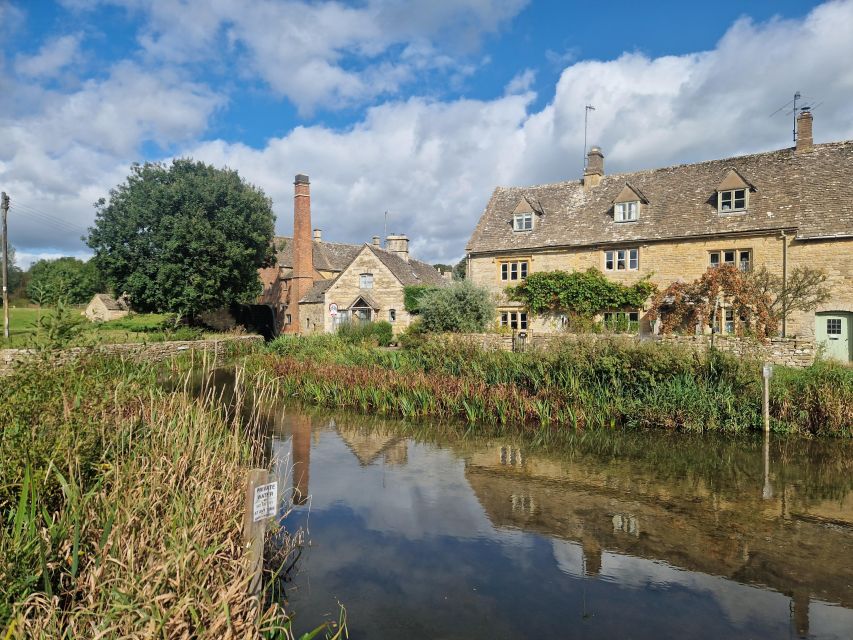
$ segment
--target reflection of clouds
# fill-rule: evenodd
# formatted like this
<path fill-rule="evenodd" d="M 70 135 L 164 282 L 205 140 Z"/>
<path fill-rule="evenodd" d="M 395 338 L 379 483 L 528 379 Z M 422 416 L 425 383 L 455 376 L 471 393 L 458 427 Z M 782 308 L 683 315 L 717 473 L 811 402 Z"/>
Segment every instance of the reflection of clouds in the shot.
<path fill-rule="evenodd" d="M 695 592 L 704 592 L 713 598 L 732 623 L 742 625 L 748 622 L 758 622 L 764 625 L 782 625 L 787 631 L 790 612 L 790 599 L 782 594 L 738 583 L 724 578 L 678 569 L 666 563 L 613 553 L 604 552 L 601 577 L 624 586 L 639 589 L 662 588 L 675 584 Z"/>
<path fill-rule="evenodd" d="M 809 607 L 810 635 L 816 638 L 853 638 L 853 611 L 839 606 L 820 602 L 811 602 Z"/>
<path fill-rule="evenodd" d="M 582 577 L 583 573 L 583 550 L 581 545 L 554 538 L 551 541 L 553 555 L 559 569 L 566 574 L 575 577 Z"/>

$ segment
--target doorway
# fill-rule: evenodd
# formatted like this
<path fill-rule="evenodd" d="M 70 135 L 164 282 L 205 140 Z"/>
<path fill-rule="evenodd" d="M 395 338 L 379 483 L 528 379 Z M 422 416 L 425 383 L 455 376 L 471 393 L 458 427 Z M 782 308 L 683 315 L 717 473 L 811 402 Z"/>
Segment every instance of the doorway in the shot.
<path fill-rule="evenodd" d="M 815 334 L 817 343 L 824 348 L 825 357 L 846 362 L 853 360 L 851 352 L 853 325 L 853 313 L 847 312 L 827 312 L 816 314 L 816 329 Z"/>

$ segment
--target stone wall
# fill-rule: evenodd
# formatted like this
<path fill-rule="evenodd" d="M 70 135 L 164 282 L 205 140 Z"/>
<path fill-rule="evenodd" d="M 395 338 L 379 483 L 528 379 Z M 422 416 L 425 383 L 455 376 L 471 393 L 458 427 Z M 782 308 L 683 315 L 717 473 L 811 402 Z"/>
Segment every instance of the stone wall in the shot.
<path fill-rule="evenodd" d="M 255 335 L 247 335 L 230 338 L 190 341 L 175 341 L 147 343 L 126 343 L 101 345 L 97 347 L 79 347 L 51 352 L 48 357 L 53 364 L 63 364 L 88 354 L 98 354 L 106 356 L 120 356 L 153 362 L 162 361 L 181 354 L 193 352 L 206 352 L 208 356 L 225 356 L 234 348 L 250 348 L 263 342 L 263 337 Z M 39 357 L 39 352 L 31 349 L 0 349 L 0 376 L 8 374 L 17 364 Z"/>
<path fill-rule="evenodd" d="M 815 342 L 811 339 L 788 339 L 776 338 L 765 344 L 749 338 L 716 336 L 714 340 L 715 347 L 722 351 L 746 358 L 792 367 L 808 367 L 814 362 L 816 354 Z M 560 342 L 573 341 L 619 340 L 629 342 L 641 342 L 640 338 L 634 335 L 547 333 L 534 333 L 528 339 L 527 347 L 545 349 Z M 450 340 L 467 342 L 488 350 L 513 350 L 513 336 L 506 334 L 486 333 L 484 334 L 447 334 Z M 669 335 L 642 339 L 664 344 L 678 344 L 705 352 L 710 346 L 710 336 L 683 336 Z"/>

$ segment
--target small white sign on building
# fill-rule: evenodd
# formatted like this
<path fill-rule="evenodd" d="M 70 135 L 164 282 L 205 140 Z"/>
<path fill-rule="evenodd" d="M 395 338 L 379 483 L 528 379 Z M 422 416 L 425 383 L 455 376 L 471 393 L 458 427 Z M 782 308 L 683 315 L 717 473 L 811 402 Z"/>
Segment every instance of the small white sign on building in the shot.
<path fill-rule="evenodd" d="M 329 312 L 330 316 L 334 318 L 338 315 L 338 305 L 335 303 L 331 303 L 329 306 Z"/>
<path fill-rule="evenodd" d="M 277 512 L 277 481 L 271 483 L 257 486 L 254 491 L 253 512 L 253 521 L 257 522 L 264 519 L 274 517 Z"/>

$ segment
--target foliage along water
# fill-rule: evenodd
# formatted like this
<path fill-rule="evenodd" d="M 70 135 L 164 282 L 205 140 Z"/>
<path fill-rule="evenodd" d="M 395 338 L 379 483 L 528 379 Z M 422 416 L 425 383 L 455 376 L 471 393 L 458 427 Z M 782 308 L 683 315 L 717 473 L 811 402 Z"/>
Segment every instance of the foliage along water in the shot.
<path fill-rule="evenodd" d="M 818 442 L 800 439 L 729 439 L 685 434 L 588 432 L 555 449 L 530 448 L 523 440 L 478 439 L 393 421 L 280 407 L 270 413 L 270 451 L 274 468 L 291 487 L 296 505 L 285 526 L 305 528 L 309 542 L 287 591 L 287 607 L 308 630 L 309 622 L 335 615 L 339 602 L 346 607 L 350 638 L 720 638 L 853 638 L 853 444 L 845 441 Z"/>

